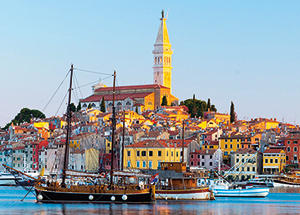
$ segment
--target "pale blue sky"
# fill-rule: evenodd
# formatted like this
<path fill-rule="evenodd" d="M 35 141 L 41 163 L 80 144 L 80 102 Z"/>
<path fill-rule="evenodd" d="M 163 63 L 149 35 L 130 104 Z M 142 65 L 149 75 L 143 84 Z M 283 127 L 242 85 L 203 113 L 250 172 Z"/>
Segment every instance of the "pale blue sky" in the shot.
<path fill-rule="evenodd" d="M 239 119 L 260 117 L 275 118 L 289 122 L 300 122 L 299 108 L 300 104 L 299 74 L 300 58 L 300 1 L 207 1 L 201 0 L 193 1 L 27 1 L 10 1 L 1 1 L 0 14 L 0 75 L 1 104 L 0 111 L 0 126 L 4 126 L 24 107 L 43 110 L 73 62 L 74 67 L 107 73 L 112 73 L 116 68 L 118 85 L 153 83 L 152 68 L 153 59 L 152 52 L 159 25 L 162 9 L 169 12 L 167 23 L 171 43 L 174 50 L 173 59 L 173 94 L 181 100 L 189 98 L 195 93 L 197 99 L 206 100 L 210 98 L 220 112 L 229 112 L 230 101 L 234 102 Z M 66 106 L 57 111 L 67 89 L 67 83 L 44 111 L 48 117 L 56 113 L 62 115 Z M 78 73 L 77 78 L 80 85 L 94 81 L 105 76 Z M 84 98 L 92 93 L 90 86 L 81 89 Z M 110 86 L 113 80 L 109 79 L 103 82 Z"/>

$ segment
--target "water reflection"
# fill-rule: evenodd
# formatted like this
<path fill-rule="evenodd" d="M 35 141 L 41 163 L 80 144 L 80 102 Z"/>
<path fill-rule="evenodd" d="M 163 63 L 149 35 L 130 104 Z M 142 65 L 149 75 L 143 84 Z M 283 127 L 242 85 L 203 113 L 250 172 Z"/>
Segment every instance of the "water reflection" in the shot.
<path fill-rule="evenodd" d="M 94 214 L 119 214 L 123 215 L 154 214 L 173 214 L 177 215 L 184 214 L 206 214 L 210 215 L 221 214 L 269 214 L 290 213 L 295 214 L 299 213 L 300 205 L 300 188 L 282 187 L 271 189 L 268 197 L 264 198 L 218 198 L 214 201 L 158 201 L 155 205 L 147 204 L 46 204 L 36 203 L 34 196 L 29 196 L 22 202 L 19 201 L 27 193 L 22 190 L 8 187 L 6 188 L 0 188 L 0 214 L 21 214 L 44 215 L 71 215 Z"/>

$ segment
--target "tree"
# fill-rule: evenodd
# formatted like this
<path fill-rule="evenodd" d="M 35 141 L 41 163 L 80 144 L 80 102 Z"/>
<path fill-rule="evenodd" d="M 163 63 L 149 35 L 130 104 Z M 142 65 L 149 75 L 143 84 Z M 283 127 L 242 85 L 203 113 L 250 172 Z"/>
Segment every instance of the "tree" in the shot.
<path fill-rule="evenodd" d="M 206 111 L 212 110 L 211 109 L 211 107 L 210 98 L 208 98 L 207 106 Z"/>
<path fill-rule="evenodd" d="M 32 118 L 44 118 L 46 117 L 45 114 L 38 110 L 26 108 L 22 108 L 18 114 L 12 119 L 10 123 L 7 123 L 3 129 L 7 130 L 6 129 L 13 123 L 16 125 L 18 125 L 22 123 L 26 122 L 30 123 Z"/>
<path fill-rule="evenodd" d="M 104 113 L 106 112 L 105 102 L 104 97 L 103 95 L 102 100 L 100 106 L 100 111 Z"/>
<path fill-rule="evenodd" d="M 230 113 L 230 123 L 233 123 L 235 120 L 235 113 L 234 104 L 231 100 Z"/>
<path fill-rule="evenodd" d="M 161 107 L 162 106 L 167 106 L 168 102 L 167 104 L 167 98 L 165 94 L 162 99 Z"/>
<path fill-rule="evenodd" d="M 71 103 L 70 105 L 70 109 L 72 112 L 76 112 L 76 107 L 74 103 Z"/>
<path fill-rule="evenodd" d="M 193 100 L 191 114 L 191 118 L 195 118 L 196 114 L 197 114 L 196 102 L 195 98 L 195 94 L 193 94 Z"/>
<path fill-rule="evenodd" d="M 202 117 L 203 119 L 204 111 L 207 110 L 207 103 L 205 101 L 201 100 L 194 99 L 194 97 L 193 95 L 193 99 L 188 99 L 184 100 L 183 105 L 184 105 L 189 108 L 188 109 L 189 115 L 190 113 L 193 118 L 195 113 L 196 117 Z M 212 107 L 215 111 L 217 110 L 214 105 L 211 105 L 211 109 Z M 195 107 L 194 105 L 195 102 Z"/>
<path fill-rule="evenodd" d="M 217 110 L 215 106 L 216 105 L 211 105 L 211 111 L 216 112 L 217 112 Z"/>
<path fill-rule="evenodd" d="M 79 102 L 77 106 L 77 111 L 78 113 L 81 109 L 81 103 Z"/>
<path fill-rule="evenodd" d="M 89 109 L 91 109 L 92 108 L 91 103 L 89 103 L 88 108 Z"/>

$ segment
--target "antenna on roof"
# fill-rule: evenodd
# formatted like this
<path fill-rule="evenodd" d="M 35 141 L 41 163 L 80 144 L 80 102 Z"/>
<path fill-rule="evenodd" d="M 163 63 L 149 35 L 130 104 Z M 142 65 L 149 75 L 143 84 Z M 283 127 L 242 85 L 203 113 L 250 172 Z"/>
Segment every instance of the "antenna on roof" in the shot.
<path fill-rule="evenodd" d="M 168 12 L 167 10 L 166 19 L 168 19 L 168 15 L 169 11 Z M 167 9 L 169 10 L 169 8 Z"/>

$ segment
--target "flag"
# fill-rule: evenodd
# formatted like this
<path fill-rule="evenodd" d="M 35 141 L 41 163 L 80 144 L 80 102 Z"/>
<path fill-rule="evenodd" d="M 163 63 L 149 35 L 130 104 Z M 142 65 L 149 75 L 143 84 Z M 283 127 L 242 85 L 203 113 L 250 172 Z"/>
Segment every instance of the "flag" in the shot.
<path fill-rule="evenodd" d="M 150 184 L 156 184 L 158 181 L 159 173 L 158 173 L 154 175 L 153 175 L 150 180 Z"/>

